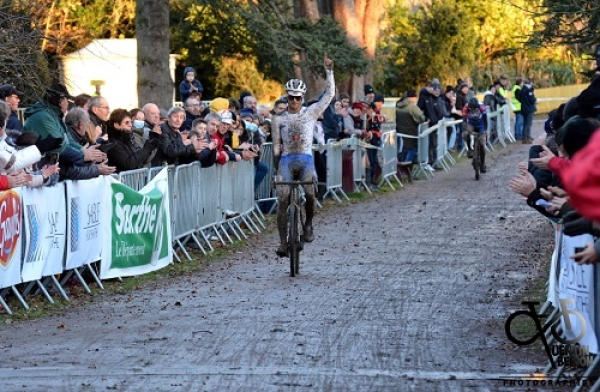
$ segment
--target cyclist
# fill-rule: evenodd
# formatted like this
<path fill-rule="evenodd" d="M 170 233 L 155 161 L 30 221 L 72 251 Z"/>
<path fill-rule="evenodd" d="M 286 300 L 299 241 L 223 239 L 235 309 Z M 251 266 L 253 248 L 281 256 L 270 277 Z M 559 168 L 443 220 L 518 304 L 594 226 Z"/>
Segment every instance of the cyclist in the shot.
<path fill-rule="evenodd" d="M 288 102 L 287 112 L 273 118 L 272 125 L 272 132 L 274 163 L 278 181 L 293 181 L 296 175 L 300 181 L 316 180 L 315 168 L 313 160 L 312 149 L 313 136 L 317 119 L 325 110 L 335 95 L 335 87 L 333 71 L 333 61 L 325 55 L 324 60 L 326 75 L 326 88 L 324 93 L 318 101 L 307 107 L 302 107 L 302 101 L 307 89 L 305 83 L 299 79 L 290 79 L 285 86 Z M 280 244 L 275 253 L 282 258 L 288 255 L 287 234 L 287 226 L 288 220 L 287 213 L 290 188 L 286 186 L 277 186 L 278 201 L 277 222 L 280 239 Z M 315 191 L 314 186 L 304 186 L 306 201 L 305 207 L 306 215 L 304 227 L 304 240 L 309 243 L 314 240 L 312 222 L 315 206 Z"/>
<path fill-rule="evenodd" d="M 462 114 L 463 116 L 463 123 L 467 124 L 466 129 L 468 130 L 463 134 L 463 138 L 468 150 L 467 154 L 468 158 L 474 158 L 473 149 L 478 143 L 483 148 L 479 149 L 481 153 L 480 161 L 481 165 L 480 169 L 481 173 L 486 173 L 485 157 L 486 134 L 487 114 L 485 105 L 480 104 L 477 98 L 471 98 L 463 108 Z M 474 135 L 475 139 L 474 145 L 472 146 L 470 141 L 471 135 Z M 476 153 L 474 157 L 478 157 Z M 474 161 L 472 165 L 476 165 Z"/>

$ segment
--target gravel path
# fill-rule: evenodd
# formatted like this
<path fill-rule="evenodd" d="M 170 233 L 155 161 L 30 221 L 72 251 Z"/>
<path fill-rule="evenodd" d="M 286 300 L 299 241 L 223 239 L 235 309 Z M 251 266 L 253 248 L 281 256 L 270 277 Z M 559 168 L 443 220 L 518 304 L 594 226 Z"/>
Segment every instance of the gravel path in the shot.
<path fill-rule="evenodd" d="M 526 156 L 527 146 L 516 144 L 492 154 L 488 162 L 488 173 L 476 183 L 470 163 L 463 162 L 447 173 L 437 173 L 434 181 L 420 181 L 399 191 L 379 195 L 358 204 L 327 209 L 317 217 L 315 242 L 308 244 L 302 255 L 301 276 L 289 278 L 287 260 L 275 259 L 276 232 L 262 235 L 250 246 L 235 251 L 230 258 L 217 261 L 196 276 L 162 282 L 153 287 L 121 295 L 101 295 L 88 304 L 61 315 L 3 326 L 0 344 L 4 360 L 0 369 L 2 391 L 202 391 L 413 391 L 512 390 L 493 378 L 532 371 L 544 362 L 543 353 L 509 345 L 502 326 L 509 313 L 520 307 L 518 298 L 542 272 L 543 257 L 553 239 L 549 224 L 509 191 L 507 184 L 518 162 Z"/>

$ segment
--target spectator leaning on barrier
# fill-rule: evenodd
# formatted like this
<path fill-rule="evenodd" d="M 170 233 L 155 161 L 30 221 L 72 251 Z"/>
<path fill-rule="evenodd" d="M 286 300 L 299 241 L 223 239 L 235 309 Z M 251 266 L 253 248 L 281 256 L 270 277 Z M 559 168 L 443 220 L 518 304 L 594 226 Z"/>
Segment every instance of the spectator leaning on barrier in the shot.
<path fill-rule="evenodd" d="M 25 132 L 18 137 L 15 142 L 16 147 L 9 145 L 6 138 L 6 124 L 12 109 L 4 102 L 0 102 L 0 174 L 5 175 L 9 175 L 22 172 L 25 168 L 32 176 L 24 176 L 30 179 L 20 185 L 31 187 L 37 187 L 51 183 L 51 177 L 57 170 L 57 164 L 45 167 L 43 170 L 35 172 L 31 171 L 31 167 L 40 160 L 42 153 L 50 149 L 53 149 L 60 145 L 61 140 L 49 138 L 41 141 L 38 134 L 31 132 Z M 19 176 L 12 176 L 6 179 L 9 183 L 18 181 Z"/>
<path fill-rule="evenodd" d="M 421 110 L 416 104 L 418 98 L 415 90 L 409 90 L 405 93 L 405 97 L 396 104 L 396 133 L 417 137 L 420 124 L 426 121 L 426 118 Z M 418 140 L 415 138 L 411 138 L 403 137 L 403 149 L 400 154 L 399 159 L 400 162 L 414 162 L 418 152 Z"/>
<path fill-rule="evenodd" d="M 523 80 L 522 78 L 517 78 L 514 85 L 511 90 L 510 95 L 510 104 L 514 114 L 515 114 L 514 134 L 516 140 L 522 140 L 523 122 L 523 117 L 521 111 L 521 105 L 519 96 L 522 88 Z"/>
<path fill-rule="evenodd" d="M 18 108 L 22 97 L 25 96 L 23 92 L 17 90 L 13 85 L 10 84 L 0 85 L 0 100 L 1 100 L 7 103 L 11 110 L 11 112 L 6 125 L 6 132 L 14 131 L 18 131 L 20 133 L 23 129 L 23 125 L 19 119 L 17 113 Z"/>
<path fill-rule="evenodd" d="M 143 137 L 145 141 L 151 137 L 159 137 L 162 133 L 160 118 L 160 110 L 156 104 L 152 103 L 147 103 L 143 108 L 145 122 L 143 130 Z"/>
<path fill-rule="evenodd" d="M 216 155 L 216 163 L 222 165 L 229 161 L 229 156 L 227 152 L 224 147 L 223 139 L 219 131 L 222 121 L 221 117 L 216 113 L 211 113 L 206 116 L 204 120 L 207 124 L 207 130 L 210 137 L 215 143 Z"/>
<path fill-rule="evenodd" d="M 158 149 L 156 154 L 152 161 L 152 166 L 161 166 L 165 164 L 169 165 L 173 164 L 178 165 L 180 157 L 193 156 L 197 155 L 201 151 L 196 151 L 195 147 L 190 144 L 185 145 L 179 130 L 185 119 L 185 112 L 183 108 L 177 107 L 172 107 L 167 114 L 167 120 L 161 126 L 161 135 L 154 134 L 150 137 L 158 138 Z"/>
<path fill-rule="evenodd" d="M 188 139 L 191 145 L 193 145 L 196 151 L 201 151 L 197 156 L 188 156 L 180 159 L 180 164 L 185 164 L 199 161 L 202 167 L 210 167 L 216 163 L 217 151 L 217 142 L 211 139 L 209 134 L 208 134 L 206 121 L 200 118 L 195 119 L 189 132 Z"/>
<path fill-rule="evenodd" d="M 24 116 L 26 120 L 23 129 L 25 132 L 30 131 L 38 133 L 41 140 L 51 137 L 62 141 L 58 147 L 47 152 L 60 154 L 60 158 L 61 168 L 65 165 L 85 165 L 85 162 L 97 161 L 105 158 L 105 154 L 98 150 L 98 147 L 83 148 L 75 143 L 69 143 L 67 127 L 63 121 L 63 112 L 68 106 L 68 99 L 72 98 L 63 84 L 54 84 L 47 88 L 43 96 L 41 101 L 36 102 L 33 106 L 25 110 Z"/>
<path fill-rule="evenodd" d="M 115 168 L 108 166 L 104 153 L 100 157 L 84 164 L 76 164 L 72 162 L 68 162 L 60 161 L 60 180 L 81 180 L 93 178 L 102 175 L 108 175 L 114 173 Z M 85 133 L 90 121 L 88 112 L 84 109 L 76 107 L 69 111 L 65 117 L 65 123 L 68 128 L 68 135 L 70 146 L 83 148 L 87 143 L 85 139 Z"/>
<path fill-rule="evenodd" d="M 109 144 L 106 152 L 108 159 L 108 164 L 115 167 L 117 172 L 139 169 L 145 166 L 147 161 L 153 152 L 158 148 L 159 138 L 153 138 L 146 141 L 141 149 L 135 141 L 132 129 L 132 123 L 130 113 L 124 109 L 115 109 L 110 115 L 107 124 L 107 129 L 109 140 Z"/>
<path fill-rule="evenodd" d="M 523 118 L 523 135 L 522 144 L 531 144 L 533 140 L 531 136 L 531 132 L 533 119 L 534 114 L 537 110 L 536 104 L 537 100 L 534 94 L 534 89 L 532 81 L 529 79 L 525 79 L 524 84 L 520 92 L 519 96 L 521 104 L 521 111 Z"/>

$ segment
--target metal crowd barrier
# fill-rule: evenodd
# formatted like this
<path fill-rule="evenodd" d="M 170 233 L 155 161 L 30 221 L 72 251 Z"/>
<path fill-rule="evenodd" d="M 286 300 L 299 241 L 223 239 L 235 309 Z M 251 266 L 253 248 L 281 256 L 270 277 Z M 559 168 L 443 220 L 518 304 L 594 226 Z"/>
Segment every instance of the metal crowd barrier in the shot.
<path fill-rule="evenodd" d="M 352 135 L 350 138 L 343 139 L 340 142 L 344 148 L 348 148 L 354 150 L 353 157 L 353 171 L 354 191 L 360 192 L 362 188 L 370 194 L 372 193 L 366 182 L 366 169 L 364 159 L 366 159 L 366 148 L 377 148 L 366 143 Z"/>
<path fill-rule="evenodd" d="M 261 146 L 261 152 L 260 161 L 267 165 L 269 169 L 265 178 L 259 186 L 255 193 L 255 197 L 257 204 L 272 201 L 274 201 L 269 213 L 273 212 L 275 208 L 277 198 L 275 189 L 271 187 L 271 180 L 275 174 L 273 156 L 273 145 L 271 142 L 265 143 Z M 264 218 L 259 207 L 257 206 L 256 211 Z"/>
<path fill-rule="evenodd" d="M 385 181 L 394 191 L 395 189 L 390 180 L 390 178 L 395 179 L 399 186 L 404 187 L 397 175 L 397 163 L 398 149 L 396 131 L 392 130 L 393 131 L 384 132 L 381 137 L 382 143 L 382 173 L 380 183 L 380 187 Z"/>
<path fill-rule="evenodd" d="M 341 203 L 341 200 L 337 193 L 339 192 L 345 199 L 350 200 L 342 188 L 342 144 L 339 142 L 334 142 L 331 138 L 325 146 L 326 152 L 326 165 L 327 169 L 326 186 L 327 190 L 324 196 L 330 195 L 337 201 Z"/>

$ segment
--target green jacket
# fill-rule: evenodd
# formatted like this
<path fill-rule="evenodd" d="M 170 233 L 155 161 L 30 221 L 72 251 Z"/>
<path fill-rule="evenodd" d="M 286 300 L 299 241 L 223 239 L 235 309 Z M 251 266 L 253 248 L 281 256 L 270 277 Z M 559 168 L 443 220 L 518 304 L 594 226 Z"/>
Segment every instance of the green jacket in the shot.
<path fill-rule="evenodd" d="M 426 121 L 424 114 L 418 106 L 410 101 L 410 100 L 406 98 L 397 103 L 396 114 L 396 129 L 397 133 L 400 133 L 413 136 L 418 136 L 418 129 L 420 124 Z M 418 145 L 418 142 L 416 138 L 411 138 L 403 137 L 403 142 L 406 149 L 416 149 Z"/>
<path fill-rule="evenodd" d="M 521 86 L 515 84 L 512 88 L 511 91 L 511 96 L 510 101 L 512 110 L 516 113 L 521 111 L 521 103 L 518 99 L 517 97 L 520 91 L 521 87 Z"/>
<path fill-rule="evenodd" d="M 67 128 L 62 118 L 62 113 L 59 107 L 44 102 L 38 101 L 31 107 L 25 110 L 24 115 L 25 121 L 23 129 L 24 132 L 34 132 L 39 134 L 41 139 L 51 136 L 57 138 L 63 138 L 64 140 L 59 149 L 48 153 L 63 153 L 65 147 L 69 144 L 69 140 L 67 136 Z M 80 146 L 77 150 L 81 150 Z"/>

